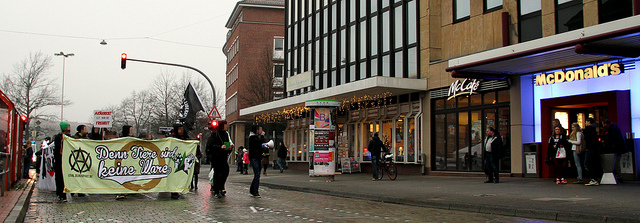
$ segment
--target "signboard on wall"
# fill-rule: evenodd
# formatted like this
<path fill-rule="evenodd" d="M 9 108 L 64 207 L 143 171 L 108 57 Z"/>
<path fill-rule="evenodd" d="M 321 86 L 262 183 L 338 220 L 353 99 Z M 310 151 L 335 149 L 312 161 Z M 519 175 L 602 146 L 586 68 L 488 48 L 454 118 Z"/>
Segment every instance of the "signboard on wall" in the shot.
<path fill-rule="evenodd" d="M 291 91 L 314 85 L 313 84 L 313 71 L 307 71 L 291 77 L 290 77 L 286 79 L 286 91 Z"/>

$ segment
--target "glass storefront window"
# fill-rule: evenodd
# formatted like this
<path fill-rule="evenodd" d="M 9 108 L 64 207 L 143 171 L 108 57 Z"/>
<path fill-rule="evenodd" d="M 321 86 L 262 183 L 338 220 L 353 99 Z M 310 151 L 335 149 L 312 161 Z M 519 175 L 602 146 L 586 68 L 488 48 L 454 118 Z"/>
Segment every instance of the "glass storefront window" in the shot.
<path fill-rule="evenodd" d="M 471 111 L 471 147 L 470 156 L 466 156 L 465 159 L 466 163 L 471 171 L 483 171 L 483 159 L 482 152 L 483 140 L 482 115 L 480 110 L 475 111 Z"/>
<path fill-rule="evenodd" d="M 502 90 L 504 91 L 499 91 L 498 94 L 498 102 L 500 103 L 505 102 L 509 102 L 510 100 L 510 95 L 509 90 Z"/>
<path fill-rule="evenodd" d="M 441 110 L 445 109 L 445 99 L 437 99 L 439 100 L 435 100 L 434 106 L 435 110 Z"/>
<path fill-rule="evenodd" d="M 405 140 L 404 139 L 405 134 L 404 133 L 404 121 L 403 117 L 400 117 L 400 118 L 396 120 L 395 127 L 395 136 L 396 134 L 395 141 L 395 147 L 397 151 L 397 154 L 395 155 L 397 163 L 398 162 L 404 162 L 405 160 L 405 150 L 406 148 L 404 144 Z"/>
<path fill-rule="evenodd" d="M 456 100 L 454 99 L 450 100 L 446 100 L 446 109 L 456 108 Z"/>
<path fill-rule="evenodd" d="M 456 98 L 458 101 L 458 107 L 462 108 L 464 107 L 468 107 L 469 102 L 469 98 L 465 96 L 459 96 L 461 97 L 456 97 Z"/>
<path fill-rule="evenodd" d="M 478 106 L 482 105 L 482 95 L 478 94 L 475 94 L 470 96 L 470 100 L 471 106 Z"/>
<path fill-rule="evenodd" d="M 416 134 L 415 127 L 415 119 L 413 118 L 408 118 L 407 121 L 408 127 L 407 129 L 408 133 L 406 137 L 406 146 L 407 162 L 415 162 L 416 160 L 416 155 L 419 155 L 419 153 L 416 153 L 416 142 L 415 138 Z"/>
<path fill-rule="evenodd" d="M 465 161 L 465 159 L 471 155 L 469 151 L 470 141 L 469 134 L 470 130 L 469 121 L 469 112 L 458 112 L 458 145 L 456 153 L 455 151 L 456 168 L 457 170 L 470 171 L 469 167 Z"/>
<path fill-rule="evenodd" d="M 398 154 L 397 151 L 398 148 L 393 147 L 392 140 L 393 129 L 394 127 L 392 123 L 392 120 L 384 120 L 382 123 L 381 127 L 381 131 L 379 134 L 380 138 L 387 149 L 397 157 Z"/>
<path fill-rule="evenodd" d="M 489 92 L 484 94 L 484 99 L 483 101 L 485 105 L 490 104 L 494 104 L 496 103 L 496 99 L 495 92 Z"/>
<path fill-rule="evenodd" d="M 445 165 L 443 170 L 456 170 L 456 153 L 457 147 L 456 143 L 457 135 L 457 113 L 450 113 L 446 115 L 446 146 L 445 161 Z"/>
<path fill-rule="evenodd" d="M 445 162 L 446 154 L 446 144 L 445 142 L 447 131 L 445 123 L 446 114 L 439 114 L 434 116 L 434 124 L 435 122 L 434 133 L 435 131 L 433 142 L 434 140 L 434 148 L 435 152 L 433 153 L 435 158 L 434 165 L 431 166 L 436 170 L 445 170 L 446 168 Z"/>

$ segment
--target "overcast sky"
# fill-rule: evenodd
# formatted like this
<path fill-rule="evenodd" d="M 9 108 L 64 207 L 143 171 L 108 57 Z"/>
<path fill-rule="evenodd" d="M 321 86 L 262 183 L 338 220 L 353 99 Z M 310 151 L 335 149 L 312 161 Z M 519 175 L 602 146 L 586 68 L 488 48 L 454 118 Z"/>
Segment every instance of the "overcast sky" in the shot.
<path fill-rule="evenodd" d="M 23 0 L 1 0 L 0 5 L 0 43 L 2 51 L 0 55 L 0 73 L 6 74 L 13 71 L 13 65 L 26 59 L 30 53 L 41 52 L 52 57 L 54 66 L 49 70 L 50 79 L 57 78 L 58 85 L 62 85 L 63 58 L 52 55 L 57 52 L 72 53 L 76 55 L 66 59 L 65 80 L 65 100 L 70 100 L 74 105 L 64 107 L 64 120 L 80 122 L 92 122 L 92 111 L 112 105 L 117 105 L 132 92 L 147 89 L 154 78 L 165 70 L 178 76 L 184 73 L 186 69 L 128 61 L 126 70 L 120 70 L 120 54 L 124 52 L 131 58 L 183 64 L 195 67 L 207 74 L 217 88 L 222 90 L 225 86 L 225 68 L 226 60 L 221 48 L 224 44 L 227 30 L 224 26 L 238 0 L 188 0 L 184 1 L 148 0 L 73 1 L 67 0 L 45 1 Z M 46 113 L 60 115 L 60 107 L 50 107 Z M 194 78 L 203 78 L 198 74 L 192 71 Z M 99 45 L 103 38 L 108 45 Z"/>

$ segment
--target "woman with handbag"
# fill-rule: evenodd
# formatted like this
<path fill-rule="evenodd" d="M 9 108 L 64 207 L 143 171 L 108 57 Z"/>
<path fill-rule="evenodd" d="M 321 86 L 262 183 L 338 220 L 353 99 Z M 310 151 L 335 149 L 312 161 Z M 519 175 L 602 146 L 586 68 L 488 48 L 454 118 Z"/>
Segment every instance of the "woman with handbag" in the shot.
<path fill-rule="evenodd" d="M 584 158 L 585 142 L 581 127 L 580 127 L 576 121 L 572 125 L 572 130 L 568 140 L 572 145 L 571 150 L 573 154 L 574 163 L 577 170 L 577 181 L 573 182 L 573 184 L 584 184 L 583 180 L 583 171 L 582 166 Z"/>
<path fill-rule="evenodd" d="M 549 139 L 549 145 L 547 149 L 547 160 L 551 159 L 553 162 L 553 167 L 556 178 L 556 184 L 566 184 L 567 182 L 565 178 L 565 166 L 567 163 L 567 154 L 571 152 L 571 150 L 568 150 L 570 144 L 569 143 L 565 134 L 565 130 L 559 126 L 555 126 L 553 135 Z"/>

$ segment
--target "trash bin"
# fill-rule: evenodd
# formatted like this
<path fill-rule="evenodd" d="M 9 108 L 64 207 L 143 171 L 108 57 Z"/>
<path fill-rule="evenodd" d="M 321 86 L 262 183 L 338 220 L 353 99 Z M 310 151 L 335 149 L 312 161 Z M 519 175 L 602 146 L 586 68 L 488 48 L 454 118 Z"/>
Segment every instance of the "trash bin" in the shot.
<path fill-rule="evenodd" d="M 523 143 L 523 167 L 524 177 L 540 178 L 541 174 L 540 167 L 540 160 L 538 157 L 540 145 L 539 143 Z"/>

